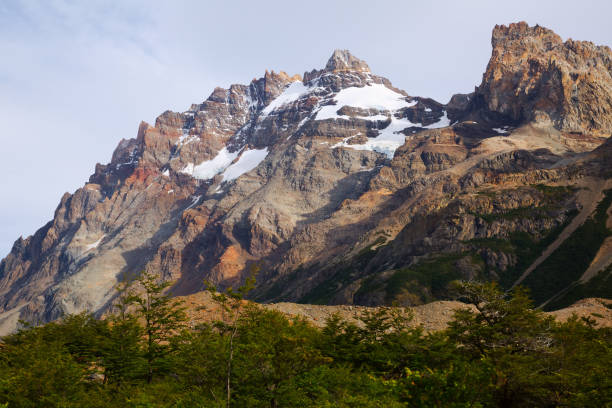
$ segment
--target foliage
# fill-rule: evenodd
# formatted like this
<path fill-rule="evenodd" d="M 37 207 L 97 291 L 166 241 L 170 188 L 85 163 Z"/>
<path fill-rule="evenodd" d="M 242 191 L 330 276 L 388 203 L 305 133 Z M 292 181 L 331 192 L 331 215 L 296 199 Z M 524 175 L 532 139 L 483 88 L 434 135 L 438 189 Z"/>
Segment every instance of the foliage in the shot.
<path fill-rule="evenodd" d="M 139 379 L 144 373 L 145 359 L 141 349 L 141 339 L 143 335 L 143 329 L 134 314 L 129 311 L 134 296 L 128 289 L 127 283 L 118 287 L 118 298 L 115 306 L 115 314 L 111 314 L 107 319 L 106 336 L 102 339 L 100 347 L 101 364 L 104 368 L 104 381 L 120 385 L 125 382 L 133 382 Z"/>
<path fill-rule="evenodd" d="M 526 291 L 520 288 L 505 294 L 495 285 L 470 282 L 453 283 L 453 291 L 474 309 L 457 310 L 447 330 L 428 334 L 414 324 L 410 309 L 378 308 L 359 314 L 350 322 L 333 315 L 321 330 L 304 321 L 243 301 L 252 279 L 236 291 L 212 292 L 225 314 L 222 320 L 190 328 L 184 327 L 181 306 L 163 295 L 163 285 L 143 274 L 140 293 L 122 286 L 113 313 L 101 321 L 82 313 L 39 327 L 26 327 L 0 342 L 0 407 L 360 407 L 604 407 L 612 405 L 612 329 L 594 327 L 592 320 L 574 318 L 559 324 L 533 308 Z M 151 361 L 151 338 L 155 355 Z"/>
<path fill-rule="evenodd" d="M 186 318 L 184 310 L 177 301 L 164 294 L 165 289 L 169 287 L 171 282 L 158 282 L 157 278 L 150 273 L 144 272 L 137 281 L 144 293 L 128 292 L 124 301 L 128 305 L 132 304 L 137 306 L 138 316 L 144 320 L 143 330 L 145 339 L 144 350 L 144 357 L 146 361 L 146 374 L 147 382 L 151 383 L 154 373 L 167 370 L 168 356 L 171 351 L 169 340 L 181 329 Z M 137 330 L 129 334 L 137 334 Z"/>
<path fill-rule="evenodd" d="M 587 381 L 573 381 L 572 377 L 596 373 L 609 375 L 612 354 L 604 354 L 610 351 L 610 329 L 595 330 L 591 325 L 581 323 L 575 318 L 564 324 L 557 325 L 551 317 L 544 317 L 542 312 L 531 308 L 531 302 L 525 289 L 519 287 L 509 294 L 502 293 L 494 284 L 458 283 L 456 287 L 462 299 L 475 307 L 478 312 L 467 310 L 458 311 L 448 328 L 449 339 L 462 347 L 472 362 L 479 361 L 486 362 L 493 370 L 492 394 L 496 406 L 546 406 L 573 405 L 579 395 L 585 404 L 576 406 L 606 406 L 590 404 L 601 397 L 592 391 L 599 386 L 598 381 L 592 377 Z M 611 403 L 610 395 L 600 399 Z"/>

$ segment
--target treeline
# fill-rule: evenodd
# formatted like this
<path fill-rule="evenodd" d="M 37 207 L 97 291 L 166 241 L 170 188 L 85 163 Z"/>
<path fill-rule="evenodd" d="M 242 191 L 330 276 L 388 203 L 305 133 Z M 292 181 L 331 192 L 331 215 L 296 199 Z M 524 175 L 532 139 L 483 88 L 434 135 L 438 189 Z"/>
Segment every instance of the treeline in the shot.
<path fill-rule="evenodd" d="M 595 326 L 592 320 L 573 318 L 562 324 L 534 309 L 526 293 L 521 288 L 505 295 L 494 284 L 458 283 L 454 286 L 461 299 L 476 306 L 478 313 L 466 310 L 458 311 L 446 331 L 426 334 L 419 328 L 411 327 L 409 310 L 383 308 L 361 315 L 359 326 L 333 316 L 321 330 L 303 321 L 241 301 L 249 286 L 222 294 L 212 292 L 224 315 L 223 320 L 188 328 L 185 315 L 179 303 L 163 294 L 166 286 L 145 273 L 139 282 L 141 291 L 121 290 L 114 313 L 102 321 L 84 313 L 38 327 L 26 327 L 0 341 L 0 407 L 382 407 L 612 407 L 612 330 Z"/>

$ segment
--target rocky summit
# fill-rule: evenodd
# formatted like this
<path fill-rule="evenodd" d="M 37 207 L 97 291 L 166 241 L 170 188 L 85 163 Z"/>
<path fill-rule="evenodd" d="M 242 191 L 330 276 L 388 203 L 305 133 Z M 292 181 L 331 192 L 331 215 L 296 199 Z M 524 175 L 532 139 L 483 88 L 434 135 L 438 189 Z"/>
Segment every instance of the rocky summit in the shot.
<path fill-rule="evenodd" d="M 446 105 L 425 97 L 413 96 L 371 72 L 367 64 L 344 50 L 335 50 L 324 68 L 293 76 L 272 71 L 248 84 L 215 89 L 209 97 L 183 113 L 164 111 L 153 124 L 141 123 L 135 138 L 120 141 L 109 164 L 97 164 L 89 182 L 72 194 L 65 193 L 52 220 L 27 239 L 19 238 L 0 266 L 0 334 L 14 330 L 20 319 L 40 323 L 85 310 L 102 315 L 113 301 L 116 284 L 146 270 L 172 282 L 171 294 L 188 296 L 203 290 L 205 279 L 223 288 L 239 284 L 255 269 L 259 271 L 252 297 L 256 301 L 357 305 L 416 305 L 449 298 L 448 283 L 456 279 L 496 280 L 506 289 L 518 284 L 528 286 L 537 304 L 550 309 L 566 306 L 584 297 L 611 297 L 612 285 L 612 177 L 612 53 L 609 47 L 562 39 L 547 28 L 520 23 L 494 27 L 491 59 L 474 93 L 454 95 Z"/>

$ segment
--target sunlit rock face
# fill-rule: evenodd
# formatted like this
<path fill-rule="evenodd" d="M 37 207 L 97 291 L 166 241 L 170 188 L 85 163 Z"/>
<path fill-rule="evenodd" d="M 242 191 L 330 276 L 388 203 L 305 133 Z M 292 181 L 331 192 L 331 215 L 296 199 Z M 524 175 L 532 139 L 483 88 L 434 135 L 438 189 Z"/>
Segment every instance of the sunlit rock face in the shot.
<path fill-rule="evenodd" d="M 476 96 L 481 98 L 488 109 L 518 121 L 551 122 L 559 131 L 591 137 L 598 136 L 608 137 L 612 132 L 612 52 L 608 46 L 597 46 L 590 42 L 568 40 L 564 42 L 559 36 L 550 30 L 540 26 L 530 27 L 524 22 L 505 26 L 496 26 L 493 31 L 492 44 L 494 50 L 481 84 L 476 91 Z"/>

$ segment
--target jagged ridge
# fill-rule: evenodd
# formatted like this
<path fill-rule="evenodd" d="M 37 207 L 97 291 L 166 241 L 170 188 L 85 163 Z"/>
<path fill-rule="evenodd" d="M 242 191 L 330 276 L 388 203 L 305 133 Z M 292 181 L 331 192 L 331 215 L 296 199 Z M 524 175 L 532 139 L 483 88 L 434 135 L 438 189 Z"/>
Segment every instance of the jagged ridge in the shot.
<path fill-rule="evenodd" d="M 428 98 L 413 97 L 370 72 L 367 64 L 345 51 L 335 51 L 324 69 L 307 72 L 302 78 L 272 71 L 248 84 L 215 89 L 208 99 L 183 113 L 163 112 L 152 126 L 142 122 L 135 139 L 121 140 L 109 164 L 98 166 L 85 187 L 64 196 L 52 221 L 27 240 L 18 240 L 9 256 L 0 263 L 0 314 L 5 330 L 10 330 L 19 318 L 48 321 L 66 313 L 88 310 L 102 313 L 112 299 L 114 283 L 144 269 L 176 281 L 172 292 L 184 295 L 201 290 L 204 277 L 223 286 L 238 283 L 255 263 L 261 270 L 255 295 L 260 300 L 295 300 L 334 303 L 381 304 L 394 301 L 415 304 L 445 296 L 443 283 L 453 278 L 497 279 L 510 285 L 523 269 L 520 259 L 527 258 L 515 237 L 526 233 L 532 246 L 543 245 L 574 216 L 572 210 L 582 206 L 573 188 L 556 187 L 549 190 L 533 185 L 583 185 L 586 180 L 609 178 L 609 161 L 588 160 L 576 154 L 599 146 L 610 128 L 611 101 L 599 95 L 610 88 L 610 49 L 572 41 L 560 43 L 551 31 L 522 23 L 493 29 L 493 55 L 476 93 L 455 96 L 447 106 Z M 555 71 L 565 78 L 586 65 L 598 67 L 600 74 L 577 76 L 581 90 L 567 100 L 567 83 L 548 80 Z M 594 98 L 600 98 L 598 105 L 586 105 Z"/>

